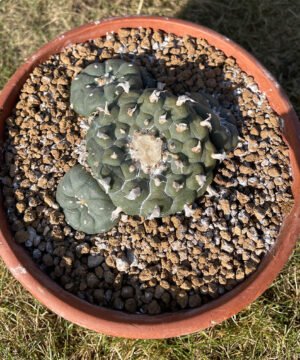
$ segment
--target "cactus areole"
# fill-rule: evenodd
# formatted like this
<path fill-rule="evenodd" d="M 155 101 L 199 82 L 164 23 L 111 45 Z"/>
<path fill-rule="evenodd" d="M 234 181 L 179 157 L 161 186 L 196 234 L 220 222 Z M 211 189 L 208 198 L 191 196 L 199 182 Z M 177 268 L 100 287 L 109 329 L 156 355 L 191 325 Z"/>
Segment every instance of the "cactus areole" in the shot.
<path fill-rule="evenodd" d="M 78 114 L 91 117 L 91 123 L 86 136 L 87 162 L 86 169 L 78 166 L 66 173 L 57 190 L 57 200 L 63 209 L 68 223 L 76 229 L 89 233 L 105 232 L 115 224 L 120 213 L 143 216 L 150 219 L 172 214 L 182 211 L 196 199 L 205 193 L 212 181 L 214 167 L 237 145 L 238 135 L 235 120 L 228 111 L 219 111 L 219 117 L 211 108 L 216 106 L 216 101 L 211 97 L 201 94 L 189 94 L 177 96 L 170 92 L 156 88 L 156 82 L 145 69 L 119 59 L 114 59 L 99 63 L 91 64 L 73 79 L 71 86 L 71 105 Z M 78 200 L 78 196 L 84 197 L 84 204 Z M 86 190 L 90 185 L 91 191 Z"/>

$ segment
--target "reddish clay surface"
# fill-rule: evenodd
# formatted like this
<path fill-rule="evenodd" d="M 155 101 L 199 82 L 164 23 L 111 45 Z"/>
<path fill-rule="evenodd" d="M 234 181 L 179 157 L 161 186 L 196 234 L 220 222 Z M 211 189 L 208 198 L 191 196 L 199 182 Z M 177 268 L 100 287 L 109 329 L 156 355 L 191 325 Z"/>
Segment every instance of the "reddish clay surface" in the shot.
<path fill-rule="evenodd" d="M 149 27 L 174 33 L 179 36 L 189 35 L 206 39 L 210 44 L 220 49 L 228 56 L 233 56 L 243 71 L 253 76 L 261 91 L 265 92 L 271 106 L 284 120 L 284 136 L 290 148 L 290 159 L 293 177 L 292 187 L 295 200 L 295 204 L 290 214 L 285 220 L 275 246 L 269 254 L 262 261 L 257 271 L 227 294 L 197 309 L 178 311 L 180 312 L 152 316 L 146 315 L 133 315 L 92 305 L 76 297 L 64 290 L 39 269 L 22 247 L 14 242 L 3 207 L 0 207 L 0 254 L 9 269 L 16 279 L 37 299 L 55 313 L 77 324 L 101 333 L 128 338 L 166 338 L 191 333 L 215 325 L 237 313 L 251 303 L 268 288 L 288 260 L 298 237 L 300 226 L 300 169 L 300 125 L 296 115 L 288 99 L 274 78 L 250 54 L 230 40 L 211 30 L 204 27 L 180 20 L 167 18 L 134 16 L 134 17 L 108 19 L 85 25 L 67 32 L 44 46 L 28 59 L 14 74 L 0 94 L 0 135 L 3 141 L 5 119 L 10 113 L 18 97 L 19 92 L 29 74 L 35 66 L 47 59 L 51 54 L 56 53 L 69 44 L 81 42 L 102 36 L 111 31 L 116 31 L 122 27 Z"/>

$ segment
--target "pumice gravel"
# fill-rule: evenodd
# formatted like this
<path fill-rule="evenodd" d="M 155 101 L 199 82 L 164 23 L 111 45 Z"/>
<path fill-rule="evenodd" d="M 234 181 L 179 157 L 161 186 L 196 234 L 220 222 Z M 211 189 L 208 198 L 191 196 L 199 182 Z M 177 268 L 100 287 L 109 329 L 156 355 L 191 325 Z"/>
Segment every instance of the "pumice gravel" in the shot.
<path fill-rule="evenodd" d="M 6 121 L 6 139 L 3 150 L 4 160 L 1 171 L 1 179 L 4 203 L 15 241 L 23 246 L 42 270 L 69 292 L 93 304 L 133 313 L 155 314 L 200 306 L 229 291 L 256 270 L 264 256 L 274 244 L 284 218 L 293 204 L 288 148 L 281 137 L 282 122 L 269 105 L 265 95 L 260 91 L 253 78 L 240 69 L 233 58 L 229 57 L 203 40 L 186 36 L 182 38 L 162 31 L 140 28 L 136 29 L 122 29 L 116 33 L 109 33 L 104 37 L 68 47 L 35 68 L 24 85 L 12 114 Z M 120 59 L 145 68 L 161 88 L 179 96 L 201 93 L 215 100 L 211 110 L 219 116 L 226 109 L 236 118 L 239 134 L 237 146 L 222 159 L 214 170 L 212 182 L 205 193 L 181 212 L 147 220 L 143 217 L 121 214 L 111 230 L 91 235 L 75 230 L 66 223 L 64 214 L 56 199 L 57 184 L 71 168 L 87 164 L 86 139 L 91 119 L 76 114 L 70 102 L 71 81 L 90 64 L 103 62 L 109 59 Z"/>

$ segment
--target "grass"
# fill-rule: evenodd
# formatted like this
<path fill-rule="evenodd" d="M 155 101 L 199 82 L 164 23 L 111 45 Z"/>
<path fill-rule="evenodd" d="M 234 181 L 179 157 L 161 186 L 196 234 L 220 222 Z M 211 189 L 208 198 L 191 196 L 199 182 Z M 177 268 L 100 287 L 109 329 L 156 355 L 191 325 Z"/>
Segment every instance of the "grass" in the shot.
<path fill-rule="evenodd" d="M 300 268 L 300 246 L 298 246 L 293 256 L 281 274 L 265 294 L 246 309 L 231 319 L 211 329 L 188 336 L 166 340 L 147 341 L 112 338 L 83 329 L 60 318 L 43 307 L 15 281 L 1 261 L 0 266 L 0 358 L 4 360 L 25 360 L 44 359 L 48 360 L 129 359 L 173 360 L 195 359 L 205 360 L 242 359 L 295 360 L 300 358 Z M 62 32 L 83 23 L 105 17 L 138 13 L 179 17 L 206 25 L 232 38 L 251 52 L 273 73 L 283 86 L 299 115 L 300 109 L 300 3 L 293 0 L 226 0 L 186 0 L 178 2 L 167 0 L 118 0 L 114 1 L 86 0 L 0 0 L 0 42 L 1 46 L 0 65 L 0 88 L 4 85 L 8 78 L 23 61 L 36 49 L 41 45 Z"/>

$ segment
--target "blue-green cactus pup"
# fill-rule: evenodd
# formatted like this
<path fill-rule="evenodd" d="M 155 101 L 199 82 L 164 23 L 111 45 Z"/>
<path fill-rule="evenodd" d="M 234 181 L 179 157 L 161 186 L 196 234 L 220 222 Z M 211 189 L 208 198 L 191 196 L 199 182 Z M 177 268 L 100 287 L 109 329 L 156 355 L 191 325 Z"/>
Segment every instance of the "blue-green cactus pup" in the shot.
<path fill-rule="evenodd" d="M 227 136 L 228 129 L 221 126 L 219 119 L 209 108 L 184 95 L 178 97 L 168 92 L 151 88 L 122 94 L 111 108 L 111 112 L 102 112 L 93 121 L 87 135 L 88 164 L 92 168 L 92 173 L 110 197 L 115 205 L 128 215 L 140 215 L 147 218 L 160 217 L 182 211 L 185 207 L 205 192 L 213 177 L 213 170 L 217 162 L 224 157 L 225 145 L 228 149 Z M 222 140 L 217 139 L 216 144 L 212 135 L 213 131 L 220 131 Z"/>
<path fill-rule="evenodd" d="M 88 234 L 92 234 L 104 232 L 109 230 L 116 224 L 115 213 L 116 207 L 114 206 L 109 197 L 102 189 L 94 178 L 80 165 L 76 165 L 66 173 L 59 183 L 57 188 L 56 197 L 57 201 L 63 209 L 66 221 L 70 226 L 76 230 L 82 231 Z"/>
<path fill-rule="evenodd" d="M 129 91 L 142 89 L 149 86 L 156 86 L 156 82 L 145 69 L 120 59 L 111 59 L 104 62 L 91 64 L 79 73 L 73 80 L 71 84 L 71 89 L 70 102 L 71 106 L 79 115 L 88 116 L 98 110 L 104 110 L 109 108 L 122 93 L 128 93 Z"/>

